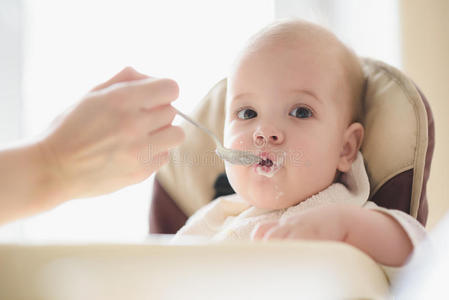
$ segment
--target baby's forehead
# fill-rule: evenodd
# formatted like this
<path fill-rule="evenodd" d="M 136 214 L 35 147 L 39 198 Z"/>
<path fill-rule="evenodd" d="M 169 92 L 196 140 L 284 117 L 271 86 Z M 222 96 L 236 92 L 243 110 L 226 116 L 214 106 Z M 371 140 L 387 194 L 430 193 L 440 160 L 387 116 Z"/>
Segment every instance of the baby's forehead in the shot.
<path fill-rule="evenodd" d="M 322 46 L 312 42 L 306 44 L 289 40 L 285 40 L 279 39 L 271 40 L 267 38 L 268 43 L 264 45 L 249 45 L 236 60 L 231 71 L 228 75 L 228 87 L 230 92 L 235 95 L 239 94 L 244 90 L 249 89 L 246 80 L 249 78 L 256 78 L 257 82 L 264 80 L 260 78 L 276 76 L 274 82 L 283 81 L 289 88 L 280 86 L 278 88 L 288 92 L 298 90 L 300 90 L 304 77 L 307 82 L 313 82 L 313 85 L 318 85 L 325 81 L 336 81 L 335 78 L 341 78 L 346 71 L 344 65 L 342 52 L 328 48 L 324 51 Z M 304 73 L 312 74 L 306 77 Z"/>

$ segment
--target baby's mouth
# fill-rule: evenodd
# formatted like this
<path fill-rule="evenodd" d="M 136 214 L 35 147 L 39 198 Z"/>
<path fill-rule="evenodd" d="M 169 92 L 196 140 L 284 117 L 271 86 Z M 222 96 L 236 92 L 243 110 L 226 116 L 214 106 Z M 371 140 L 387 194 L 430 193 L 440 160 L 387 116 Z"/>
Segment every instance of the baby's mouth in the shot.
<path fill-rule="evenodd" d="M 259 163 L 260 166 L 264 166 L 269 167 L 273 166 L 273 161 L 271 159 L 267 158 L 268 159 L 262 159 Z"/>
<path fill-rule="evenodd" d="M 261 159 L 261 161 L 257 164 L 255 164 L 255 168 L 254 169 L 257 174 L 262 175 L 268 177 L 272 177 L 282 166 L 284 162 L 285 154 L 284 152 L 280 153 L 283 155 L 275 155 L 271 153 L 266 152 L 262 152 L 258 155 Z"/>

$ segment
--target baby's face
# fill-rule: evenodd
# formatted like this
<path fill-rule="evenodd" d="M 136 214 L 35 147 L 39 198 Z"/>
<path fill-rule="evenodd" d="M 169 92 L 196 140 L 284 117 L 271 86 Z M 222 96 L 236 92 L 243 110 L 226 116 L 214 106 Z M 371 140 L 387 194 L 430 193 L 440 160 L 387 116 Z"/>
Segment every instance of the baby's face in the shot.
<path fill-rule="evenodd" d="M 345 116 L 349 111 L 343 90 L 342 69 L 335 57 L 317 47 L 303 45 L 299 47 L 275 46 L 271 45 L 243 55 L 236 65 L 229 79 L 224 144 L 229 148 L 251 151 L 265 159 L 260 165 L 242 166 L 226 164 L 227 175 L 234 190 L 253 205 L 260 208 L 279 209 L 294 205 L 328 187 L 334 180 L 339 164 L 347 122 Z"/>

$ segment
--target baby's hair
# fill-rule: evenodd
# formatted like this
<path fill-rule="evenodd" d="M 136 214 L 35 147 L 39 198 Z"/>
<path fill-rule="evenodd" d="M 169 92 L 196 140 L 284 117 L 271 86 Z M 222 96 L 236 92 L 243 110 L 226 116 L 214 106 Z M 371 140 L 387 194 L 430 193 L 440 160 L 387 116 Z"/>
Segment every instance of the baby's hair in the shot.
<path fill-rule="evenodd" d="M 344 77 L 346 77 L 347 89 L 349 96 L 350 118 L 349 122 L 363 122 L 363 101 L 365 86 L 365 79 L 360 59 L 355 52 L 338 39 L 332 32 L 319 25 L 295 18 L 290 18 L 277 21 L 265 27 L 250 38 L 245 49 L 246 53 L 254 52 L 266 45 L 270 44 L 297 45 L 297 40 L 308 40 L 324 44 L 325 48 L 335 50 L 340 59 Z"/>

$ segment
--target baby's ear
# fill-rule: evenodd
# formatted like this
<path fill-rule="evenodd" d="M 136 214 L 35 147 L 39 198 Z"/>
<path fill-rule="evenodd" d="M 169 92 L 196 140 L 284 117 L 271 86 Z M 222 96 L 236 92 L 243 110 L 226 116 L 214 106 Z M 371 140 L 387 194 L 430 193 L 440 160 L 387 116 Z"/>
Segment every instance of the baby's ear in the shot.
<path fill-rule="evenodd" d="M 346 130 L 343 137 L 343 145 L 341 150 L 339 163 L 337 169 L 342 172 L 346 172 L 350 169 L 353 162 L 356 159 L 359 148 L 360 149 L 363 139 L 364 134 L 364 130 L 363 125 L 357 122 L 353 122 L 355 123 L 350 124 Z"/>

